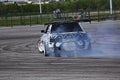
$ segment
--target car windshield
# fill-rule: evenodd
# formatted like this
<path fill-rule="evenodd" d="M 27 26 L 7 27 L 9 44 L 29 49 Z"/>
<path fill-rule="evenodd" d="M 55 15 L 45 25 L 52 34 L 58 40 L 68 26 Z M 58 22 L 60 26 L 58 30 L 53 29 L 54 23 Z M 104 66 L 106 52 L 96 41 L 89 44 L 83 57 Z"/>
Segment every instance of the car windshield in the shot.
<path fill-rule="evenodd" d="M 53 33 L 57 33 L 70 32 L 77 32 L 82 31 L 82 30 L 80 26 L 77 22 L 72 22 L 70 23 L 57 23 L 53 24 L 53 26 L 51 32 Z"/>

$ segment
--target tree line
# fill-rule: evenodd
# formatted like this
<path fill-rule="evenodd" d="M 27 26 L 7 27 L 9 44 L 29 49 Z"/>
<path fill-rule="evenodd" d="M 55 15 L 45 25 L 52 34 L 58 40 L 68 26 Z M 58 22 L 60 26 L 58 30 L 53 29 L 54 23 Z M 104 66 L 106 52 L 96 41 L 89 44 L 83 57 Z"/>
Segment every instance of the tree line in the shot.
<path fill-rule="evenodd" d="M 51 13 L 58 8 L 60 8 L 62 12 L 76 12 L 84 10 L 96 11 L 97 10 L 104 10 L 102 11 L 106 10 L 110 10 L 109 9 L 110 4 L 109 6 L 109 0 L 66 0 L 64 3 L 63 1 L 57 2 L 52 2 L 48 4 L 42 4 L 42 12 L 45 13 Z M 0 15 L 4 15 L 15 14 L 27 13 L 32 14 L 39 14 L 39 5 L 37 4 L 31 4 L 19 5 L 15 3 L 13 4 L 0 4 Z M 112 0 L 113 2 L 113 10 L 120 10 L 120 6 L 119 3 L 120 5 L 120 0 Z"/>

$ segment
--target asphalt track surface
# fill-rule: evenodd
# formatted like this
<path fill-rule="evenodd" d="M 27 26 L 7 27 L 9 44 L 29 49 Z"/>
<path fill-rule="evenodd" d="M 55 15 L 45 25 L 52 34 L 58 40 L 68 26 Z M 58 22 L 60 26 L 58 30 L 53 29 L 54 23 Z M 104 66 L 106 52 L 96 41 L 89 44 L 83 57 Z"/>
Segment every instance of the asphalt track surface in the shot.
<path fill-rule="evenodd" d="M 91 52 L 86 55 L 71 57 L 44 57 L 42 54 L 38 53 L 37 46 L 36 48 L 37 42 L 37 41 L 41 35 L 40 30 L 44 28 L 44 26 L 43 25 L 25 26 L 19 26 L 11 28 L 12 27 L 4 27 L 0 28 L 0 80 L 120 80 L 120 21 L 118 20 L 116 21 L 109 20 L 105 21 L 97 22 L 92 22 L 92 24 L 86 23 L 81 23 L 84 27 L 85 31 L 87 31 L 91 38 L 92 46 L 92 52 Z"/>

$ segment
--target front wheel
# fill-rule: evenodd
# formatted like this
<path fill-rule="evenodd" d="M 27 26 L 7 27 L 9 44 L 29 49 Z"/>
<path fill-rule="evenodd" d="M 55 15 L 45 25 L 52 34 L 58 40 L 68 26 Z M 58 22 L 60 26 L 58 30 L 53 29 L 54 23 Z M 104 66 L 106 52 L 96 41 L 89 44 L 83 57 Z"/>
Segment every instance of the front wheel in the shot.
<path fill-rule="evenodd" d="M 42 43 L 44 42 L 39 40 L 38 43 L 38 48 L 39 52 L 44 54 L 44 56 L 49 56 L 46 52 L 46 48 L 44 43 Z"/>
<path fill-rule="evenodd" d="M 42 41 L 40 39 L 37 43 L 38 49 L 40 53 L 41 53 L 45 52 L 44 45 Z"/>

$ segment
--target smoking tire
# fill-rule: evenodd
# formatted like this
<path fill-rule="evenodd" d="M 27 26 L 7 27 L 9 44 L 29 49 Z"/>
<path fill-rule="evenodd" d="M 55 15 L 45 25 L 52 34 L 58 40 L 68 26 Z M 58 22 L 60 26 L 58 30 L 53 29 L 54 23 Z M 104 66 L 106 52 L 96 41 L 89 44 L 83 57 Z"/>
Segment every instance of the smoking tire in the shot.
<path fill-rule="evenodd" d="M 91 42 L 88 46 L 88 49 L 87 50 L 91 51 L 92 49 Z"/>

